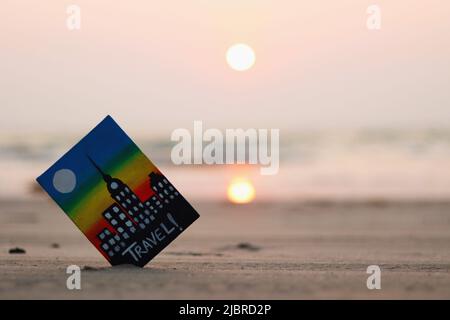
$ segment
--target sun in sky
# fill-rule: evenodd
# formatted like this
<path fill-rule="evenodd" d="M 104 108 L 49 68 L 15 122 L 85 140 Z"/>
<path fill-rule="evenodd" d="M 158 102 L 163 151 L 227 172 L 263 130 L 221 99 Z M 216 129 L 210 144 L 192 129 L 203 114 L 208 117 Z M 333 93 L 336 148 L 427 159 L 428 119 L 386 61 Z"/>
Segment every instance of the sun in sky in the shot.
<path fill-rule="evenodd" d="M 233 70 L 240 71 L 244 71 L 250 69 L 254 65 L 255 61 L 255 54 L 253 49 L 247 44 L 239 43 L 240 44 L 235 44 L 230 47 L 227 51 L 226 56 L 226 60 L 228 64 Z"/>
<path fill-rule="evenodd" d="M 253 201 L 255 197 L 255 189 L 253 185 L 250 180 L 243 178 L 235 178 L 229 183 L 227 190 L 227 194 L 229 201 L 233 203 L 240 204 L 249 203 Z"/>

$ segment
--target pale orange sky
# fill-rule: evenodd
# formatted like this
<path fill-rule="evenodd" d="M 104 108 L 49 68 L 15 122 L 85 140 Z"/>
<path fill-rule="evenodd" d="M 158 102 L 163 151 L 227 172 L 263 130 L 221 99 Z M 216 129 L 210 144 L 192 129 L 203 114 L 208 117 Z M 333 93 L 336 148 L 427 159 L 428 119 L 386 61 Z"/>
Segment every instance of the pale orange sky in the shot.
<path fill-rule="evenodd" d="M 43 132 L 69 132 L 82 133 L 91 128 L 107 114 L 111 114 L 132 133 L 166 133 L 178 127 L 192 127 L 193 120 L 203 120 L 206 127 L 264 127 L 294 130 L 321 128 L 381 126 L 386 127 L 450 126 L 450 2 L 431 0 L 365 1 L 361 0 L 331 1 L 203 0 L 163 1 L 31 1 L 3 1 L 0 5 L 0 133 Z M 225 53 L 229 46 L 239 42 L 248 43 L 256 52 L 256 63 L 251 70 L 244 72 L 232 71 L 225 62 Z M 367 6 L 374 3 L 380 5 L 382 12 L 382 30 L 372 32 L 366 29 Z M 69 3 L 81 6 L 81 31 L 71 31 L 66 28 L 66 7 Z"/>

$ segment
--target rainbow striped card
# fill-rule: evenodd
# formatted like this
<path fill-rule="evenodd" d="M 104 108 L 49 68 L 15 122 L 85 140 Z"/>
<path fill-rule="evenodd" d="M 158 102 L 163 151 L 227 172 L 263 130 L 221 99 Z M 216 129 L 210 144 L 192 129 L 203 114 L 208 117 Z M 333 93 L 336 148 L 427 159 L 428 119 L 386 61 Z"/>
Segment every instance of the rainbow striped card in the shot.
<path fill-rule="evenodd" d="M 99 251 L 112 265 L 125 264 L 133 264 L 142 267 L 154 257 L 200 216 L 170 182 L 142 152 L 110 116 L 109 115 L 79 142 L 38 178 L 38 182 Z"/>

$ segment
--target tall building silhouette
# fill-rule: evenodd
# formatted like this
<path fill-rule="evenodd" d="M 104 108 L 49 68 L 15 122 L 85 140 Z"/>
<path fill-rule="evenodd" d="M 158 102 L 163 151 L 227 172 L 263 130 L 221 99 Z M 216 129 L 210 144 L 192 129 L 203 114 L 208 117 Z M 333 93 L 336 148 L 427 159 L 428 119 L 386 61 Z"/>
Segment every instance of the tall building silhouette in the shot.
<path fill-rule="evenodd" d="M 136 195 L 127 185 L 117 178 L 113 178 L 107 174 L 88 156 L 89 159 L 94 166 L 102 176 L 104 181 L 107 185 L 107 188 L 111 196 L 133 221 L 133 224 L 135 224 L 136 228 L 145 229 L 146 224 L 144 215 L 139 215 L 140 212 L 144 210 L 144 206 Z M 114 213 L 118 213 L 117 208 L 112 210 L 114 212 L 107 212 L 114 216 Z M 148 222 L 146 223 L 149 224 L 150 223 L 148 217 L 147 218 Z M 125 221 L 125 217 L 120 220 Z M 109 217 L 106 217 L 109 221 Z M 103 214 L 105 217 L 106 213 Z"/>

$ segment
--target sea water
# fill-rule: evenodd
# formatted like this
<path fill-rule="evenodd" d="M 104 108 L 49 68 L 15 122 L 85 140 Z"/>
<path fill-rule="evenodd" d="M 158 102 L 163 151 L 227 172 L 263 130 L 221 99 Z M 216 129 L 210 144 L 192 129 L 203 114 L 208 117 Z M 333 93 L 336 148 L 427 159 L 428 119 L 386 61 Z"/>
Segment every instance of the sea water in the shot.
<path fill-rule="evenodd" d="M 209 200 L 225 200 L 227 184 L 235 177 L 246 177 L 253 182 L 256 192 L 256 201 L 281 201 L 328 200 L 444 200 L 450 198 L 450 130 L 427 129 L 410 130 L 365 129 L 361 130 L 335 131 L 330 130 L 303 132 L 280 132 L 280 166 L 278 174 L 271 176 L 262 176 L 257 165 L 175 165 L 171 163 L 170 153 L 175 142 L 170 141 L 170 137 L 137 137 L 137 144 L 155 164 L 159 166 L 188 199 Z M 82 136 L 4 136 L 0 137 L 0 198 L 16 198 L 29 197 L 40 193 L 32 191 L 40 190 L 34 185 L 34 178 L 68 150 Z"/>

